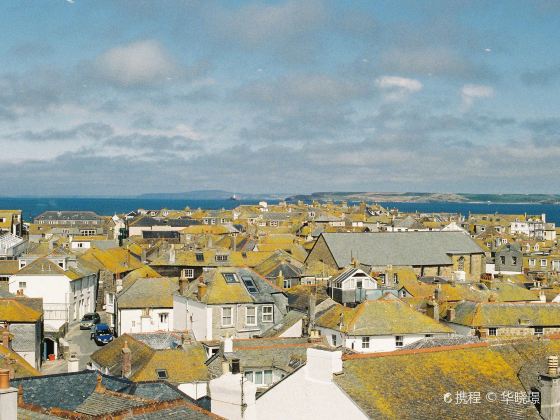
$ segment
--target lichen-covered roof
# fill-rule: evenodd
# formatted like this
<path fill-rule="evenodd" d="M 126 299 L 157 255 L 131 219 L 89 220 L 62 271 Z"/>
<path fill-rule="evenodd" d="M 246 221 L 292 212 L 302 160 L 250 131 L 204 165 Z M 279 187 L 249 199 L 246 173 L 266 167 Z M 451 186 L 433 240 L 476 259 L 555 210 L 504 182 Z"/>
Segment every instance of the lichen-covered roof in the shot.
<path fill-rule="evenodd" d="M 131 379 L 135 381 L 150 381 L 159 380 L 156 369 L 166 369 L 168 376 L 167 381 L 177 384 L 208 380 L 208 369 L 204 363 L 207 358 L 206 353 L 202 345 L 198 343 L 185 344 L 182 349 L 172 349 L 158 350 L 154 351 L 150 359 L 133 374 Z"/>
<path fill-rule="evenodd" d="M 475 302 L 466 301 L 458 303 L 455 307 L 455 317 L 452 322 L 456 324 L 468 326 L 473 328 L 480 327 L 529 327 L 534 326 L 551 327 L 560 325 L 560 303 L 514 303 L 492 302 Z"/>
<path fill-rule="evenodd" d="M 273 303 L 272 293 L 280 292 L 280 289 L 254 271 L 247 268 L 232 267 L 228 268 L 217 268 L 203 273 L 202 279 L 207 286 L 207 290 L 201 301 L 207 304 L 248 303 Z M 186 296 L 198 300 L 197 293 L 199 282 L 195 281 L 190 283 L 188 288 L 185 292 Z M 243 277 L 250 277 L 253 281 L 257 289 L 256 293 L 250 293 L 243 281 Z M 235 274 L 239 282 L 231 283 L 225 281 L 224 274 Z"/>
<path fill-rule="evenodd" d="M 16 298 L 11 299 L 9 298 L 0 299 L 0 322 L 6 322 L 10 323 L 14 322 L 18 323 L 27 322 L 33 323 L 41 319 L 42 315 L 42 312 L 36 310 L 26 305 Z"/>
<path fill-rule="evenodd" d="M 340 305 L 335 306 L 329 309 L 315 321 L 318 326 L 340 331 L 349 335 L 364 336 L 406 334 L 423 333 L 452 333 L 452 330 L 429 317 L 418 312 L 405 303 L 398 299 L 381 298 L 373 301 L 368 300 L 363 302 L 353 309 Z"/>
<path fill-rule="evenodd" d="M 474 344 L 456 348 L 442 347 L 434 349 L 403 351 L 382 354 L 347 356 L 343 364 L 343 374 L 334 377 L 335 382 L 349 395 L 370 418 L 427 419 L 479 419 L 486 418 L 499 419 L 511 418 L 515 419 L 540 418 L 534 406 L 530 404 L 505 404 L 499 400 L 502 391 L 521 392 L 525 391 L 512 368 L 498 353 L 491 351 L 488 347 Z M 480 392 L 481 398 L 478 404 L 455 404 L 456 392 Z M 486 400 L 486 395 L 491 392 L 496 393 L 499 401 L 491 402 Z M 446 395 L 452 400 L 448 404 L 443 400 Z"/>
<path fill-rule="evenodd" d="M 21 356 L 17 353 L 1 345 L 0 346 L 0 368 L 5 369 L 9 369 L 13 368 L 15 377 L 16 378 L 32 376 L 39 376 L 42 374 L 32 366 Z"/>

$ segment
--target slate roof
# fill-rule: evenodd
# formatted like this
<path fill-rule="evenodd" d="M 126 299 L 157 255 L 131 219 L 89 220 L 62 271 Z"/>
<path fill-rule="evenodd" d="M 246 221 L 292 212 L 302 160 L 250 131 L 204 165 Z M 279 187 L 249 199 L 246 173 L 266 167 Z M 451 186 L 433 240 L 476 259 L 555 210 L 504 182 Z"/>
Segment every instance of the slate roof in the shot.
<path fill-rule="evenodd" d="M 449 337 L 430 337 L 424 338 L 401 348 L 405 350 L 432 348 L 448 346 L 458 346 L 468 344 L 472 344 L 479 343 L 480 339 L 475 336 L 454 335 Z"/>
<path fill-rule="evenodd" d="M 173 308 L 173 295 L 178 289 L 178 280 L 174 278 L 159 277 L 153 278 L 139 278 L 126 289 L 125 289 L 118 295 L 117 299 L 118 309 L 145 308 Z"/>
<path fill-rule="evenodd" d="M 394 265 L 399 266 L 446 265 L 452 264 L 450 253 L 457 254 L 482 254 L 483 250 L 467 235 L 461 232 L 383 232 L 379 233 L 323 233 L 322 235 L 339 268 L 347 267 L 351 262 L 351 255 L 355 256 L 363 264 L 374 266 Z"/>
<path fill-rule="evenodd" d="M 41 319 L 43 315 L 42 310 L 38 311 L 27 305 L 18 298 L 4 298 L 0 299 L 0 322 L 19 323 L 34 323 Z"/>
<path fill-rule="evenodd" d="M 334 380 L 358 405 L 371 418 L 425 419 L 429 420 L 446 418 L 451 419 L 536 419 L 541 418 L 532 404 L 506 404 L 500 401 L 488 402 L 485 397 L 489 392 L 495 392 L 499 398 L 502 391 L 525 392 L 524 388 L 516 376 L 516 372 L 497 352 L 493 352 L 485 345 L 475 344 L 452 348 L 448 347 L 377 354 L 346 356 L 343 366 L 343 374 L 335 376 Z M 455 404 L 456 393 L 461 391 L 470 392 L 480 392 L 481 399 L 479 404 Z M 453 401 L 445 404 L 444 396 L 449 393 Z"/>
<path fill-rule="evenodd" d="M 253 270 L 246 268 L 230 267 L 232 268 L 218 268 L 205 272 L 201 277 L 207 285 L 207 290 L 201 301 L 207 304 L 248 303 L 274 303 L 273 293 L 278 293 L 282 291 L 264 278 L 260 276 Z M 190 282 L 188 289 L 185 292 L 185 296 L 197 300 L 198 281 Z M 254 293 L 249 292 L 243 280 L 243 277 L 250 277 L 253 281 L 258 291 Z M 238 280 L 236 283 L 227 283 L 223 275 L 232 273 L 235 274 Z"/>
<path fill-rule="evenodd" d="M 103 217 L 98 215 L 94 212 L 90 211 L 45 211 L 34 219 L 35 223 L 39 220 L 47 220 L 51 221 L 66 220 L 83 221 L 98 220 L 103 220 Z"/>
<path fill-rule="evenodd" d="M 31 378 L 14 379 L 11 385 L 17 388 L 20 384 L 23 388 L 24 406 L 18 409 L 18 418 L 29 419 L 59 418 L 50 414 L 49 409 L 65 410 L 56 412 L 62 417 L 67 418 L 73 413 L 77 418 L 107 418 L 125 411 L 128 413 L 127 418 L 157 419 L 162 418 L 178 419 L 183 418 L 190 419 L 219 418 L 197 406 L 193 400 L 171 385 L 165 382 L 151 382 L 133 383 L 129 380 L 105 375 L 101 375 L 101 386 L 98 385 L 98 372 L 86 370 L 81 372 L 60 374 Z"/>
<path fill-rule="evenodd" d="M 278 337 L 287 330 L 298 322 L 303 320 L 306 316 L 303 312 L 292 310 L 287 313 L 282 319 L 273 326 L 261 334 L 260 333 L 260 337 L 264 338 L 273 337 Z"/>
<path fill-rule="evenodd" d="M 311 342 L 306 338 L 277 338 L 255 339 L 233 339 L 233 352 L 225 353 L 222 345 L 218 353 L 206 362 L 212 376 L 215 377 L 221 376 L 222 372 L 221 364 L 222 360 L 230 361 L 234 359 L 239 359 L 241 370 L 259 368 L 274 368 L 289 373 L 306 363 L 306 356 L 307 348 L 317 348 L 328 349 L 329 347 L 325 340 L 321 339 L 317 341 Z"/>
<path fill-rule="evenodd" d="M 473 327 L 530 327 L 534 326 L 549 327 L 560 326 L 560 303 L 513 303 L 491 302 L 473 302 L 465 301 L 458 303 L 455 307 L 455 318 L 451 323 Z"/>
<path fill-rule="evenodd" d="M 396 298 L 384 298 L 374 300 L 366 300 L 354 308 L 350 308 L 340 305 L 332 307 L 323 313 L 316 321 L 316 325 L 322 327 L 340 331 L 352 336 L 367 336 L 424 333 L 450 333 L 454 332 L 448 327 L 443 325 L 431 318 L 416 311 L 407 304 Z"/>
<path fill-rule="evenodd" d="M 126 340 L 131 353 L 132 366 L 130 379 L 136 382 L 145 381 L 155 381 L 159 380 L 156 369 L 167 369 L 168 376 L 167 380 L 172 383 L 186 383 L 207 380 L 208 373 L 204 363 L 206 359 L 206 354 L 202 345 L 196 342 L 186 342 L 180 349 L 176 340 L 170 338 L 168 334 L 151 333 L 149 334 L 124 334 L 91 355 L 91 360 L 101 367 L 108 369 L 111 375 L 119 376 L 122 372 L 122 349 Z M 160 335 L 167 336 L 167 341 L 164 337 L 158 341 L 155 337 Z M 169 343 L 169 347 L 163 348 L 165 340 Z M 146 336 L 153 336 L 149 340 Z M 149 345 L 154 343 L 154 347 Z"/>

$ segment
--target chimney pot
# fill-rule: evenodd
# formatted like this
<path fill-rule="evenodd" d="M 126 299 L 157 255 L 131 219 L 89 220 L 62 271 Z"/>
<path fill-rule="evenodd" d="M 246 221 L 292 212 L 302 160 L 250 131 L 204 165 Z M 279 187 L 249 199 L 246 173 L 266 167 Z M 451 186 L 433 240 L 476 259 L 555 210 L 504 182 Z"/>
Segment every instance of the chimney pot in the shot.
<path fill-rule="evenodd" d="M 10 334 L 7 328 L 6 326 L 6 328 L 2 333 L 2 344 L 4 347 L 9 349 L 10 347 Z"/>
<path fill-rule="evenodd" d="M 558 374 L 558 356 L 552 355 L 547 357 L 547 361 L 548 369 L 547 373 L 551 376 L 557 376 Z"/>
<path fill-rule="evenodd" d="M 10 388 L 10 373 L 8 369 L 0 369 L 0 390 L 5 390 Z"/>

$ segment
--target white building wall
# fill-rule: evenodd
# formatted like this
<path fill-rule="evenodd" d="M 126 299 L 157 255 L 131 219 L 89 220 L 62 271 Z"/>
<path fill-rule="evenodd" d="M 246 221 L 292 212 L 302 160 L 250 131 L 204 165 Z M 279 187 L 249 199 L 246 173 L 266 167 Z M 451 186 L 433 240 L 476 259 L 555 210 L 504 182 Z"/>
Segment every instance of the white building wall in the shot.
<path fill-rule="evenodd" d="M 118 309 L 119 313 L 119 335 L 126 333 L 141 333 L 161 331 L 169 331 L 173 329 L 173 312 L 172 308 L 158 308 L 154 309 L 150 309 L 147 316 L 143 316 L 143 309 Z M 165 313 L 167 314 L 167 321 L 161 323 L 160 314 Z"/>
<path fill-rule="evenodd" d="M 281 334 L 280 333 L 279 337 L 302 337 L 303 331 L 303 321 L 299 320 L 285 331 Z"/>

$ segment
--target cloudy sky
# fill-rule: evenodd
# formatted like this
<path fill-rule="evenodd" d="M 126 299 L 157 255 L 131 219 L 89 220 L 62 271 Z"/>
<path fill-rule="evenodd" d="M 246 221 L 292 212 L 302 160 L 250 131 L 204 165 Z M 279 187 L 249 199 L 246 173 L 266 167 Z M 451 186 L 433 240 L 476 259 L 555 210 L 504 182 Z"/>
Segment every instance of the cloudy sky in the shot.
<path fill-rule="evenodd" d="M 297 1 L 129 0 L 25 0 L 0 2 L 0 194 L 83 195 L 129 195 L 147 192 L 173 192 L 216 188 L 239 192 L 273 192 L 296 193 L 319 191 L 558 192 L 560 169 L 560 2 L 541 0 L 344 1 L 314 0 Z"/>

